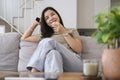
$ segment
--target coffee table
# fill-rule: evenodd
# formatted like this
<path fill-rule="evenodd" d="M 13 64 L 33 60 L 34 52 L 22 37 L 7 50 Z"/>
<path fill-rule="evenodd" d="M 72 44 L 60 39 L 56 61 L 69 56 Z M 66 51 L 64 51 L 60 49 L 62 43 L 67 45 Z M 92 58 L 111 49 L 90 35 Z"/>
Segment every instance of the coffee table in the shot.
<path fill-rule="evenodd" d="M 76 73 L 78 72 L 72 73 L 68 72 L 62 73 L 48 73 L 38 72 L 34 73 L 28 72 L 0 72 L 0 80 L 6 80 L 4 79 L 11 80 L 9 79 L 14 80 L 23 80 L 22 78 L 24 78 L 24 80 L 79 80 L 83 80 L 81 79 L 82 73 Z M 12 78 L 14 79 L 11 79 Z"/>

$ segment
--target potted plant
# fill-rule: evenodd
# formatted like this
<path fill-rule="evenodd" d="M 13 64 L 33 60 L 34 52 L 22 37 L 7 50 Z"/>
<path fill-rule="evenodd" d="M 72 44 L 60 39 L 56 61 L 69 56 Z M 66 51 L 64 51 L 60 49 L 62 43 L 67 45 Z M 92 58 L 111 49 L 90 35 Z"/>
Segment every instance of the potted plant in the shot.
<path fill-rule="evenodd" d="M 119 41 L 120 35 L 120 7 L 113 7 L 113 9 L 112 7 L 108 13 L 99 13 L 99 14 L 95 16 L 95 22 L 96 22 L 98 27 L 97 27 L 96 31 L 92 34 L 92 37 L 96 39 L 98 43 L 107 45 L 108 46 L 106 50 L 105 48 L 102 55 L 102 63 L 103 73 L 105 77 L 109 80 L 110 79 L 116 80 L 120 80 L 120 48 L 119 50 L 120 46 L 120 39 Z"/>

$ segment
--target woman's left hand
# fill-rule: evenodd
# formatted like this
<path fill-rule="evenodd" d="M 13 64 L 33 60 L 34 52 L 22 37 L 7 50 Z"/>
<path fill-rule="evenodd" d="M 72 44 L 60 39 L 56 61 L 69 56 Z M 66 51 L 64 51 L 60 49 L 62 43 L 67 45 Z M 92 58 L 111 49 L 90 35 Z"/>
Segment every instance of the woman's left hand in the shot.
<path fill-rule="evenodd" d="M 82 49 L 81 41 L 77 39 L 75 39 L 69 35 L 66 37 L 64 36 L 65 39 L 69 45 L 76 53 L 80 53 Z M 64 35 L 68 32 L 67 31 L 64 27 L 63 24 L 62 26 L 59 22 L 53 22 L 52 25 L 52 27 L 55 32 L 59 32 L 60 34 Z"/>
<path fill-rule="evenodd" d="M 64 29 L 63 25 L 58 22 L 54 22 L 52 23 L 52 27 L 55 33 L 56 32 L 60 32 L 58 33 L 63 34 L 67 32 L 65 28 Z"/>

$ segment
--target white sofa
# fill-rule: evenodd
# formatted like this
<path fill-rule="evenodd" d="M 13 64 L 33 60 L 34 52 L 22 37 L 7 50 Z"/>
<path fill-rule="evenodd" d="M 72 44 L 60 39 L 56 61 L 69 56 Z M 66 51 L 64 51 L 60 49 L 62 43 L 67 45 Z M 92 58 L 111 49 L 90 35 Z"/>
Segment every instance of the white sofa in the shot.
<path fill-rule="evenodd" d="M 0 71 L 27 71 L 26 66 L 30 58 L 34 51 L 37 46 L 38 43 L 29 42 L 21 41 L 20 42 L 20 37 L 21 37 L 18 33 L 14 32 L 9 32 L 11 33 L 0 34 Z M 103 46 L 103 45 L 96 44 L 98 43 L 89 36 L 81 36 L 82 43 L 83 47 L 82 56 L 83 59 L 96 59 L 101 60 L 102 51 L 104 47 Z"/>

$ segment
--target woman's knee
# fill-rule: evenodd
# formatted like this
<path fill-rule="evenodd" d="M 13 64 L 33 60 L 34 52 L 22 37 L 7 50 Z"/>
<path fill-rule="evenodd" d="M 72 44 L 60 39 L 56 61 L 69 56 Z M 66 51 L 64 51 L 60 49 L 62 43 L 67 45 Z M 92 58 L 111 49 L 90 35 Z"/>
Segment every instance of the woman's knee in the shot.
<path fill-rule="evenodd" d="M 56 56 L 60 57 L 61 56 L 59 52 L 56 50 L 51 50 L 47 55 L 47 57 L 53 56 L 51 57 L 55 56 L 58 57 Z"/>
<path fill-rule="evenodd" d="M 59 52 L 55 50 L 51 50 L 47 55 L 45 62 L 45 72 L 63 72 L 63 63 L 62 58 Z"/>
<path fill-rule="evenodd" d="M 41 40 L 39 44 L 40 46 L 41 44 L 46 46 L 51 45 L 53 45 L 55 42 L 56 41 L 51 38 L 46 38 L 42 40 Z"/>
<path fill-rule="evenodd" d="M 53 39 L 51 38 L 45 38 L 41 40 L 40 43 L 45 43 L 53 41 Z"/>

